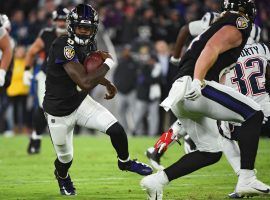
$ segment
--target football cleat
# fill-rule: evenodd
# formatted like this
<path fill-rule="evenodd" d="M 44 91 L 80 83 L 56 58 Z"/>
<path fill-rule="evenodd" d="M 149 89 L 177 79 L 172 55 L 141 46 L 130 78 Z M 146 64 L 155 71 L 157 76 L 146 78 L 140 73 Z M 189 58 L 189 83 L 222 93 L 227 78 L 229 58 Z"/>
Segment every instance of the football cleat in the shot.
<path fill-rule="evenodd" d="M 30 154 L 36 154 L 40 153 L 41 139 L 34 139 L 30 138 L 30 141 L 27 149 L 27 153 Z"/>
<path fill-rule="evenodd" d="M 118 166 L 120 170 L 124 171 L 128 171 L 136 173 L 144 176 L 152 174 L 153 170 L 149 165 L 139 162 L 135 160 L 130 160 L 126 162 L 121 162 L 119 159 L 118 161 Z"/>
<path fill-rule="evenodd" d="M 162 153 L 158 153 L 158 151 L 156 151 L 154 147 L 150 147 L 150 149 L 149 147 L 145 153 L 150 162 L 150 163 L 154 169 L 155 168 L 157 170 L 163 170 L 164 168 L 160 163 L 160 159 L 162 155 Z"/>
<path fill-rule="evenodd" d="M 168 184 L 168 179 L 164 171 L 160 171 L 156 173 L 148 176 L 147 176 L 141 180 L 140 184 L 143 190 L 145 190 L 147 194 L 147 199 L 150 200 L 162 200 L 163 194 L 163 190 L 164 186 Z"/>
<path fill-rule="evenodd" d="M 240 197 L 248 197 L 260 195 L 270 195 L 270 186 L 267 185 L 257 179 L 255 175 L 251 177 L 246 179 L 239 180 L 236 186 L 235 193 Z"/>
<path fill-rule="evenodd" d="M 56 170 L 54 172 L 56 179 L 57 179 L 60 191 L 60 194 L 63 195 L 69 196 L 74 195 L 76 195 L 76 189 L 73 185 L 73 181 L 72 183 L 69 173 L 67 177 L 63 179 L 64 178 L 59 177 L 59 176 Z"/>

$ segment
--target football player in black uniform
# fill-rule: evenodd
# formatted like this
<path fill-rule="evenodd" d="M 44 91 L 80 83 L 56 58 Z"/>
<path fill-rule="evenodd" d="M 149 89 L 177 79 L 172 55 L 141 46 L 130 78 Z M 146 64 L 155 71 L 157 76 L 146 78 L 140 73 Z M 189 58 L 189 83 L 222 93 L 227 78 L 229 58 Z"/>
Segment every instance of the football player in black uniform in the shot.
<path fill-rule="evenodd" d="M 39 35 L 31 46 L 29 50 L 26 55 L 26 65 L 24 74 L 23 78 L 24 84 L 29 85 L 31 84 L 31 80 L 33 77 L 32 73 L 30 70 L 33 66 L 35 57 L 39 52 L 44 51 L 45 53 L 45 60 L 41 66 L 41 70 L 37 73 L 36 77 L 37 83 L 37 94 L 39 106 L 34 112 L 33 121 L 33 131 L 31 135 L 27 151 L 30 154 L 35 154 L 40 152 L 41 140 L 41 136 L 45 129 L 47 124 L 43 113 L 42 104 L 45 93 L 45 86 L 47 57 L 49 52 L 50 47 L 53 41 L 58 37 L 63 34 L 67 34 L 66 27 L 66 18 L 69 10 L 60 6 L 52 14 L 52 18 L 54 22 L 55 26 L 51 28 L 46 28 L 42 29 Z"/>
<path fill-rule="evenodd" d="M 251 25 L 254 19 L 256 11 L 253 0 L 223 0 L 223 12 L 220 17 L 211 27 L 196 38 L 190 45 L 187 51 L 181 59 L 178 78 L 173 85 L 168 97 L 160 104 L 167 110 L 171 109 L 180 121 L 196 145 L 199 150 L 186 155 L 172 165 L 162 171 L 144 178 L 141 182 L 141 186 L 147 190 L 149 199 L 162 199 L 163 191 L 163 187 L 171 181 L 180 177 L 217 162 L 221 156 L 222 147 L 219 141 L 220 135 L 216 124 L 216 120 L 233 121 L 242 123 L 242 129 L 239 135 L 239 145 L 241 153 L 241 168 L 237 184 L 235 190 L 240 196 L 256 194 L 270 194 L 270 187 L 257 179 L 255 174 L 254 167 L 262 121 L 264 117 L 261 108 L 256 102 L 234 90 L 233 89 L 217 83 L 222 72 L 234 65 L 240 55 L 241 51 L 246 43 L 251 31 Z"/>
<path fill-rule="evenodd" d="M 2 53 L 1 57 L 0 58 L 0 87 L 4 86 L 5 84 L 6 74 L 11 62 L 13 53 L 12 52 L 12 48 L 9 35 L 7 31 L 5 29 L 2 24 L 4 20 L 2 15 L 0 15 L 0 49 Z"/>
<path fill-rule="evenodd" d="M 58 181 L 60 191 L 62 195 L 75 195 L 76 191 L 70 178 L 68 171 L 72 163 L 73 157 L 73 132 L 75 124 L 94 129 L 104 132 L 110 136 L 112 144 L 117 153 L 118 159 L 118 167 L 122 170 L 134 172 L 143 175 L 148 175 L 152 173 L 152 168 L 147 165 L 129 159 L 128 142 L 126 134 L 124 130 L 115 117 L 105 108 L 88 95 L 89 91 L 100 84 L 105 86 L 108 93 L 105 97 L 107 100 L 113 98 L 117 91 L 114 85 L 104 77 L 110 68 L 112 68 L 115 64 L 109 53 L 100 52 L 105 61 L 102 66 L 92 73 L 88 74 L 82 64 L 88 53 L 97 49 L 94 40 L 98 27 L 98 16 L 96 11 L 88 4 L 80 4 L 69 13 L 67 18 L 68 36 L 61 36 L 54 41 L 50 49 L 47 65 L 46 90 L 43 105 L 51 137 L 57 156 L 55 163 L 55 175 Z"/>

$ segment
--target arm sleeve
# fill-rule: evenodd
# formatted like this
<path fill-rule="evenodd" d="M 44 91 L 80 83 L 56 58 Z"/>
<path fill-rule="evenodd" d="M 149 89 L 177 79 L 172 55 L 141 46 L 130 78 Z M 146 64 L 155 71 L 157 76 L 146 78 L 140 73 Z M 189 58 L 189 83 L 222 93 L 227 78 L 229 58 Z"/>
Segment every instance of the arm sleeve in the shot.
<path fill-rule="evenodd" d="M 75 49 L 73 46 L 69 45 L 64 41 L 60 40 L 62 39 L 57 39 L 52 46 L 51 45 L 50 51 L 53 51 L 54 56 L 56 65 L 57 64 L 63 64 L 67 63 L 71 61 L 75 62 L 79 62 L 78 57 L 76 53 Z"/>

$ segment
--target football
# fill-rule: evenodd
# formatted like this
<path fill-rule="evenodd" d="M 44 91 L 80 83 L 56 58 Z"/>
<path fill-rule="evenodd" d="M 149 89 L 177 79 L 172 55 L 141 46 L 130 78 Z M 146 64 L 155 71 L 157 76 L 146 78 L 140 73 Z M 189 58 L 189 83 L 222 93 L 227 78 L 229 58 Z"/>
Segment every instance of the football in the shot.
<path fill-rule="evenodd" d="M 84 62 L 84 66 L 87 72 L 87 73 L 91 73 L 95 71 L 102 65 L 104 61 L 100 52 L 96 51 L 93 51 L 95 52 L 91 52 L 85 59 Z"/>

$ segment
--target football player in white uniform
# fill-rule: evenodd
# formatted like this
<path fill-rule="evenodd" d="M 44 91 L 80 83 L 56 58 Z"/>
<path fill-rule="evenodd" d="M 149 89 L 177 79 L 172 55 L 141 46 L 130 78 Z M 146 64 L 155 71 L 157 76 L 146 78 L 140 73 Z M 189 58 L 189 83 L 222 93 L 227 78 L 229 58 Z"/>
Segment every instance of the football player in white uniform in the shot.
<path fill-rule="evenodd" d="M 236 50 L 232 48 L 226 48 L 226 52 L 218 49 L 223 49 L 231 44 L 232 40 L 223 41 L 227 31 L 221 34 L 223 28 L 219 29 L 220 26 L 229 27 L 228 25 L 235 26 L 242 33 L 243 39 L 250 34 L 251 26 L 249 31 L 242 32 L 252 20 L 250 13 L 251 9 L 254 5 L 252 1 L 248 0 L 224 0 L 223 5 L 226 11 L 232 11 L 235 15 L 239 10 L 240 16 L 244 12 L 251 20 L 248 22 L 236 16 L 236 21 L 232 22 L 235 16 L 226 14 L 219 19 L 211 27 L 196 38 L 192 43 L 180 62 L 180 70 L 179 74 L 180 78 L 173 85 L 168 98 L 162 102 L 162 106 L 166 109 L 171 109 L 180 120 L 199 150 L 184 156 L 178 161 L 164 170 L 142 179 L 141 184 L 143 188 L 147 190 L 149 199 L 162 199 L 162 195 L 163 187 L 171 181 L 185 175 L 218 161 L 221 155 L 220 148 L 221 143 L 216 124 L 214 119 L 219 120 L 242 122 L 241 133 L 239 139 L 239 144 L 241 151 L 241 168 L 236 190 L 240 195 L 261 194 L 270 194 L 270 187 L 257 180 L 254 170 L 254 165 L 258 144 L 259 135 L 263 118 L 263 114 L 260 110 L 260 106 L 250 99 L 230 88 L 216 83 L 215 81 L 219 81 L 219 74 L 223 74 L 225 70 L 234 65 L 242 50 L 247 41 L 239 40 L 235 38 L 235 41 L 242 41 L 242 49 L 237 45 L 233 48 L 240 48 L 237 54 L 232 52 Z M 245 120 L 239 120 L 238 115 L 242 116 Z M 201 82 L 204 78 L 211 81 Z M 231 38 L 236 36 L 230 33 Z M 192 77 L 194 78 L 191 84 L 190 83 Z"/>
<path fill-rule="evenodd" d="M 267 70 L 270 71 L 269 66 L 267 65 L 270 58 L 269 48 L 263 43 L 259 43 L 261 29 L 257 26 L 253 25 L 253 27 L 249 38 L 234 68 L 227 72 L 225 72 L 221 79 L 221 82 L 226 85 L 231 87 L 252 99 L 262 106 L 265 115 L 268 119 L 270 115 L 270 99 L 265 87 L 267 72 Z M 182 137 L 184 138 L 184 148 L 186 153 L 190 153 L 197 150 L 196 146 L 182 126 L 180 121 L 178 119 L 167 132 L 163 133 L 154 146 L 149 148 L 146 153 L 153 167 L 159 170 L 165 168 L 160 163 L 160 159 L 170 144 Z M 223 152 L 237 175 L 239 175 L 240 167 L 240 153 L 238 145 L 235 140 L 237 140 L 237 130 L 240 128 L 226 122 L 221 122 L 221 131 L 224 137 L 223 140 Z M 196 36 L 207 29 L 208 29 L 212 22 L 216 20 L 219 15 L 218 13 L 209 13 L 209 12 L 204 15 L 202 19 L 197 21 L 191 22 L 180 30 L 178 37 L 177 47 L 174 52 L 174 56 L 171 57 L 171 62 L 176 65 L 179 64 L 181 52 L 183 46 L 183 42 L 187 37 L 188 34 Z M 269 130 L 270 119 L 262 125 L 262 132 L 268 132 Z M 232 193 L 229 197 L 237 197 L 237 193 Z"/>
<path fill-rule="evenodd" d="M 0 49 L 2 53 L 1 52 L 0 65 L 0 87 L 4 86 L 5 82 L 6 73 L 10 65 L 12 58 L 13 53 L 12 52 L 12 46 L 10 41 L 11 41 L 8 33 L 4 27 L 4 23 L 7 21 L 4 19 L 8 17 L 5 15 L 0 15 Z"/>

